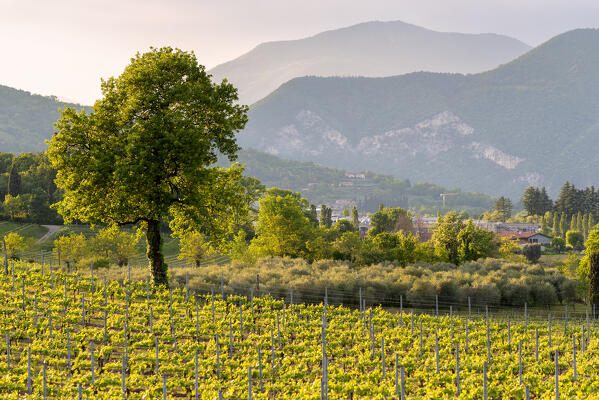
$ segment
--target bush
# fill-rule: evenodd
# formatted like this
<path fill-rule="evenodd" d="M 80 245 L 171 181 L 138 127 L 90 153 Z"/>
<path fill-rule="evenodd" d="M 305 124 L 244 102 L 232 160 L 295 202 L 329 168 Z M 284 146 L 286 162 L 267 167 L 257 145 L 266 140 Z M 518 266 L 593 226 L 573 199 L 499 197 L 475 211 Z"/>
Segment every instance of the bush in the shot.
<path fill-rule="evenodd" d="M 541 255 L 541 245 L 537 243 L 533 244 L 527 244 L 522 247 L 522 252 L 525 257 L 526 257 L 527 261 L 534 264 L 535 263 L 540 259 Z"/>

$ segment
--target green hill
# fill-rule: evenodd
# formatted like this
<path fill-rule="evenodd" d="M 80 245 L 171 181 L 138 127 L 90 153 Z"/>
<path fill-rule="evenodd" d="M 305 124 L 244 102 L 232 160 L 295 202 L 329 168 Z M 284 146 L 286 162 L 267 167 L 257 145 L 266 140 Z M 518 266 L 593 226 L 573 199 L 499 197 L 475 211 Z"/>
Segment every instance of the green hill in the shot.
<path fill-rule="evenodd" d="M 244 149 L 239 154 L 238 162 L 246 165 L 246 174 L 257 177 L 266 187 L 278 187 L 300 192 L 314 204 L 334 204 L 337 200 L 354 202 L 362 213 L 376 211 L 380 203 L 390 206 L 401 206 L 422 213 L 434 214 L 438 210 L 443 210 L 440 194 L 449 192 L 456 194 L 447 198 L 446 209 L 465 210 L 472 215 L 479 214 L 489 209 L 493 204 L 493 198 L 480 193 L 464 192 L 458 189 L 449 190 L 439 186 L 420 182 L 413 185 L 409 180 L 402 180 L 391 176 L 366 171 L 361 174 L 356 171 L 349 171 L 327 167 L 310 162 L 301 162 L 283 159 L 251 149 Z"/>
<path fill-rule="evenodd" d="M 44 141 L 50 138 L 53 132 L 53 124 L 59 117 L 59 109 L 67 103 L 60 102 L 56 97 L 46 97 L 0 85 L 0 147 L 1 151 L 14 153 L 42 151 L 47 147 Z M 70 106 L 76 105 L 66 104 Z"/>
<path fill-rule="evenodd" d="M 428 73 L 423 72 L 385 78 L 328 78 L 306 77 L 292 80 L 252 107 L 248 127 L 239 137 L 241 144 L 284 157 L 352 170 L 364 169 L 471 190 L 517 196 L 529 185 L 544 185 L 555 194 L 566 179 L 583 186 L 593 184 L 599 170 L 599 160 L 595 150 L 599 142 L 599 74 L 596 67 L 599 63 L 599 30 L 583 29 L 562 34 L 513 61 L 494 70 L 472 75 Z"/>

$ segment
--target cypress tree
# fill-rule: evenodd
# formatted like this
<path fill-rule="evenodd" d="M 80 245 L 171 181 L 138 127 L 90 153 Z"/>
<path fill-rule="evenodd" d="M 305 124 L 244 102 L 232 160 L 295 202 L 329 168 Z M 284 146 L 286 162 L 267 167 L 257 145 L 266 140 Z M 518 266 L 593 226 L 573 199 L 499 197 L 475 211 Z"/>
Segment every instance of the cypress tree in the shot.
<path fill-rule="evenodd" d="M 21 194 L 22 192 L 21 177 L 19 173 L 16 168 L 15 163 L 13 162 L 9 173 L 8 182 L 8 192 L 11 196 L 15 197 Z"/>
<path fill-rule="evenodd" d="M 549 230 L 549 228 L 547 224 L 547 219 L 544 215 L 541 219 L 541 232 L 544 234 L 548 234 Z"/>
<path fill-rule="evenodd" d="M 575 231 L 576 231 L 577 225 L 576 220 L 576 216 L 574 213 L 571 218 L 570 225 L 570 229 L 568 230 Z"/>
<path fill-rule="evenodd" d="M 589 255 L 589 299 L 591 304 L 599 304 L 599 252 L 594 252 Z"/>
<path fill-rule="evenodd" d="M 326 226 L 327 210 L 327 206 L 324 204 L 321 205 L 320 216 L 320 226 Z"/>
<path fill-rule="evenodd" d="M 561 236 L 559 220 L 559 215 L 558 213 L 554 213 L 553 220 L 553 236 L 555 237 L 559 237 Z"/>
<path fill-rule="evenodd" d="M 351 212 L 352 223 L 356 229 L 359 229 L 359 215 L 356 206 L 353 206 Z"/>
<path fill-rule="evenodd" d="M 582 214 L 579 210 L 577 214 L 576 226 L 576 230 L 580 232 L 583 232 L 583 220 Z"/>
<path fill-rule="evenodd" d="M 566 216 L 565 213 L 563 213 L 561 214 L 560 223 L 560 237 L 564 238 L 567 230 Z"/>
<path fill-rule="evenodd" d="M 593 214 L 591 213 L 589 213 L 588 222 L 587 231 L 589 236 L 594 227 L 595 226 Z"/>
<path fill-rule="evenodd" d="M 588 227 L 589 215 L 588 213 L 584 215 L 582 221 L 582 230 L 585 241 L 588 236 L 588 231 L 589 233 Z"/>

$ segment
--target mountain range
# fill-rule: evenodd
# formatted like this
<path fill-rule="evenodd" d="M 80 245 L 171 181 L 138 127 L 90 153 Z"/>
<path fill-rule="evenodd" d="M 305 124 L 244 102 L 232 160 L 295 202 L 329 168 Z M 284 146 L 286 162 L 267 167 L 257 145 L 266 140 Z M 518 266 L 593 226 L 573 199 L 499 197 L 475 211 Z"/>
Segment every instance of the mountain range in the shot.
<path fill-rule="evenodd" d="M 300 77 L 287 82 L 250 109 L 249 124 L 239 136 L 241 146 L 250 147 L 286 158 L 312 161 L 337 168 L 370 170 L 446 186 L 519 197 L 526 186 L 546 186 L 554 195 L 566 179 L 580 185 L 593 185 L 599 172 L 599 155 L 596 150 L 599 144 L 599 29 L 582 29 L 561 34 L 509 63 L 490 71 L 471 75 L 421 72 L 383 78 L 347 77 Z"/>
<path fill-rule="evenodd" d="M 397 75 L 418 71 L 469 73 L 480 72 L 494 68 L 513 59 L 529 50 L 530 46 L 510 37 L 494 34 L 472 34 L 437 32 L 399 21 L 385 22 L 373 21 L 320 33 L 307 38 L 263 43 L 238 58 L 217 66 L 209 71 L 218 82 L 225 77 L 239 89 L 240 103 L 251 104 L 267 95 L 289 80 L 300 76 L 355 76 L 378 77 Z"/>

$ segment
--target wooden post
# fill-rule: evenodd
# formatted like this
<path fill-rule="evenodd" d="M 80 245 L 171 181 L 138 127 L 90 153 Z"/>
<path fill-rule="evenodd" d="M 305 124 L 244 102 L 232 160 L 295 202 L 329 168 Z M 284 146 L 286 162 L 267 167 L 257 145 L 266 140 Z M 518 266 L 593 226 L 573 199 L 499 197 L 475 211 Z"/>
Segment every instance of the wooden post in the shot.
<path fill-rule="evenodd" d="M 38 319 L 37 294 L 36 292 L 34 295 L 34 313 L 35 311 L 34 318 L 34 324 L 37 328 Z"/>
<path fill-rule="evenodd" d="M 1 240 L 3 240 L 4 258 L 4 262 L 5 274 L 8 275 L 8 261 L 6 243 L 4 238 Z M 42 272 L 43 270 L 43 264 L 42 266 Z M 43 273 L 42 274 L 43 276 Z"/>
<path fill-rule="evenodd" d="M 8 333 L 6 335 L 6 343 L 7 365 L 7 366 L 10 371 L 10 337 Z"/>
<path fill-rule="evenodd" d="M 211 294 L 212 312 L 212 321 L 214 324 L 215 320 L 215 312 L 214 295 L 214 288 L 212 288 L 211 290 Z"/>
<path fill-rule="evenodd" d="M 252 400 L 252 374 L 251 367 L 252 366 L 248 367 L 248 399 L 251 400 Z"/>
<path fill-rule="evenodd" d="M 551 313 L 549 313 L 548 316 L 548 342 L 550 348 L 552 346 L 551 333 Z"/>
<path fill-rule="evenodd" d="M 71 372 L 71 357 L 70 340 L 70 336 L 69 329 L 67 326 L 67 360 L 68 370 L 70 374 Z"/>
<path fill-rule="evenodd" d="M 123 399 L 125 399 L 127 398 L 126 389 L 126 365 L 125 356 L 122 356 L 122 389 Z"/>
<path fill-rule="evenodd" d="M 166 378 L 166 374 L 163 374 L 163 400 L 167 400 L 167 389 Z"/>
<path fill-rule="evenodd" d="M 359 291 L 359 309 L 361 313 L 362 311 L 362 289 L 360 286 Z"/>
<path fill-rule="evenodd" d="M 454 337 L 453 317 L 453 310 L 451 304 L 450 307 L 450 322 L 451 336 L 452 341 Z"/>
<path fill-rule="evenodd" d="M 30 396 L 31 394 L 31 349 L 29 345 L 28 347 L 28 366 L 27 385 L 27 392 Z"/>
<path fill-rule="evenodd" d="M 511 326 L 510 315 L 508 315 L 508 349 L 510 355 L 511 353 Z"/>
<path fill-rule="evenodd" d="M 395 357 L 395 393 L 396 397 L 400 398 L 399 385 L 398 378 L 399 372 L 398 359 L 398 355 L 396 352 Z"/>
<path fill-rule="evenodd" d="M 43 365 L 43 396 L 44 400 L 48 399 L 47 398 L 47 378 L 46 367 L 46 363 L 44 360 Z"/>
<path fill-rule="evenodd" d="M 525 387 L 525 400 L 530 400 L 530 392 L 529 387 L 527 384 Z"/>
<path fill-rule="evenodd" d="M 387 379 L 386 378 L 386 374 L 385 359 L 385 350 L 384 337 L 381 337 L 381 345 L 382 357 L 381 361 L 383 380 Z"/>
<path fill-rule="evenodd" d="M 94 356 L 94 344 L 92 340 L 90 348 L 91 358 L 91 382 L 93 386 L 95 383 L 95 379 Z"/>
<path fill-rule="evenodd" d="M 220 379 L 220 352 L 219 337 L 217 333 L 215 340 L 217 357 L 217 378 Z"/>
<path fill-rule="evenodd" d="M 156 360 L 155 365 L 156 375 L 159 376 L 159 348 L 158 337 L 155 337 L 155 352 Z"/>
<path fill-rule="evenodd" d="M 281 338 L 280 323 L 279 312 L 277 312 L 277 323 L 278 341 L 278 347 L 280 351 L 281 349 Z"/>
<path fill-rule="evenodd" d="M 483 400 L 487 400 L 487 364 L 485 361 L 483 364 Z"/>
<path fill-rule="evenodd" d="M 460 385 L 459 366 L 459 344 L 456 344 L 456 390 L 458 391 L 456 391 L 458 398 L 460 395 Z"/>
<path fill-rule="evenodd" d="M 438 335 L 436 331 L 435 334 L 435 347 L 436 365 L 436 373 L 439 374 L 439 354 L 438 339 Z"/>
<path fill-rule="evenodd" d="M 107 343 L 107 310 L 104 310 L 104 344 L 106 347 Z"/>
<path fill-rule="evenodd" d="M 199 398 L 199 394 L 198 375 L 198 350 L 196 347 L 195 354 L 195 400 L 198 400 Z"/>
<path fill-rule="evenodd" d="M 525 301 L 524 306 L 524 310 L 525 326 L 525 335 L 527 332 L 527 304 Z"/>
<path fill-rule="evenodd" d="M 243 321 L 242 304 L 240 300 L 239 304 L 240 320 L 240 333 L 242 340 L 243 338 Z M 277 316 L 278 318 L 278 313 Z"/>
<path fill-rule="evenodd" d="M 555 399 L 558 400 L 559 400 L 559 369 L 558 356 L 558 352 L 559 351 L 555 350 Z"/>
<path fill-rule="evenodd" d="M 572 335 L 573 347 L 573 364 L 574 382 L 578 381 L 577 380 L 577 372 L 576 353 L 576 339 L 575 335 Z"/>
<path fill-rule="evenodd" d="M 261 348 L 262 347 L 258 346 L 258 352 L 259 370 L 259 374 L 260 388 L 260 392 L 264 391 L 263 390 L 262 370 L 262 361 Z"/>
<path fill-rule="evenodd" d="M 403 295 L 400 295 L 400 326 L 403 327 Z"/>
<path fill-rule="evenodd" d="M 521 386 L 522 382 L 522 342 L 520 339 L 518 347 L 519 357 L 519 383 Z"/>
<path fill-rule="evenodd" d="M 466 323 L 465 336 L 465 352 L 468 353 L 468 349 L 469 337 L 468 330 L 469 322 L 467 319 Z"/>
<path fill-rule="evenodd" d="M 564 328 L 564 336 L 566 336 L 567 332 L 568 314 L 568 306 L 566 303 L 565 310 Z"/>
<path fill-rule="evenodd" d="M 400 369 L 401 387 L 401 400 L 405 400 L 405 375 L 404 366 L 401 366 Z"/>
<path fill-rule="evenodd" d="M 535 328 L 535 339 L 536 337 L 535 344 L 535 358 L 538 363 L 539 349 L 539 339 L 538 328 Z"/>
<path fill-rule="evenodd" d="M 471 299 L 472 298 L 468 297 L 468 322 L 471 318 Z"/>

